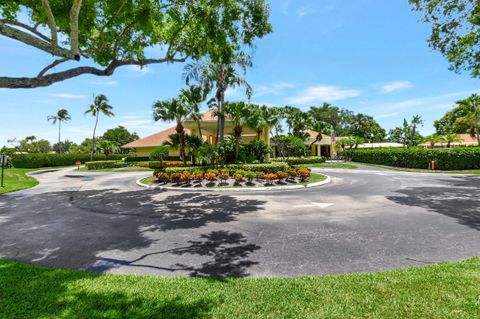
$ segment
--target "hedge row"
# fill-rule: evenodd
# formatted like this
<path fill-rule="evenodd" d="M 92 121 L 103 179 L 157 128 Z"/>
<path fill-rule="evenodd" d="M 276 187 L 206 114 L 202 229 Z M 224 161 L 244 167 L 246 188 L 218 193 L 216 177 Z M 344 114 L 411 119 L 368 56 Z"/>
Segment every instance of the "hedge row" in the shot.
<path fill-rule="evenodd" d="M 202 171 L 206 171 L 210 169 L 220 169 L 225 168 L 233 171 L 237 170 L 241 170 L 257 172 L 270 173 L 276 173 L 281 171 L 285 171 L 289 168 L 287 163 L 268 163 L 266 164 L 234 164 L 226 165 L 221 167 L 207 166 L 181 167 L 169 167 L 165 168 L 165 172 L 168 174 L 178 173 L 182 173 L 186 171 L 196 171 L 200 170 Z"/>
<path fill-rule="evenodd" d="M 314 156 L 310 157 L 290 157 L 285 160 L 281 158 L 277 158 L 270 160 L 273 162 L 286 162 L 288 165 L 293 166 L 291 165 L 308 164 L 323 163 L 327 160 L 326 159 L 325 157 L 321 157 Z"/>
<path fill-rule="evenodd" d="M 64 154 L 51 153 L 30 153 L 26 154 L 14 154 L 11 159 L 14 168 L 39 168 L 44 167 L 67 166 L 75 165 L 76 161 L 80 161 L 83 163 L 90 161 L 90 154 L 72 154 L 68 153 Z M 116 160 L 120 160 L 126 155 L 118 154 L 109 155 L 109 159 Z M 106 160 L 105 155 L 101 154 L 94 155 L 94 160 L 97 161 Z"/>
<path fill-rule="evenodd" d="M 436 168 L 440 170 L 457 170 L 480 169 L 480 147 L 459 147 L 451 149 L 434 149 L 412 148 L 393 148 L 371 149 L 363 149 L 350 151 L 352 160 L 356 162 L 376 164 L 408 168 L 416 168 L 427 169 L 432 161 L 435 161 Z"/>

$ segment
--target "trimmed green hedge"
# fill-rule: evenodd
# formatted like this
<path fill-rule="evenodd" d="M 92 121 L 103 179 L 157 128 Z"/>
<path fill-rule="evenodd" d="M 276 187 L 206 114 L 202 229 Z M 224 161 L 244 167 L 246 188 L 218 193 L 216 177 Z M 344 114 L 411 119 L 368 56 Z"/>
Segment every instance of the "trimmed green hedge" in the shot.
<path fill-rule="evenodd" d="M 98 161 L 86 162 L 85 165 L 86 166 L 88 170 L 107 169 L 112 168 L 116 168 L 117 166 L 117 161 L 111 160 L 108 161 Z M 123 164 L 125 163 L 120 163 Z"/>
<path fill-rule="evenodd" d="M 352 160 L 356 162 L 376 164 L 384 165 L 407 168 L 415 168 L 428 169 L 430 162 L 435 161 L 436 165 L 436 169 L 443 170 L 457 170 L 480 169 L 480 147 L 458 147 L 451 149 L 435 149 L 413 148 L 393 148 L 371 149 L 361 149 L 351 151 Z"/>
<path fill-rule="evenodd" d="M 324 157 L 310 156 L 312 157 L 290 157 L 284 161 L 282 158 L 277 158 L 270 160 L 273 162 L 286 162 L 288 165 L 293 166 L 291 165 L 307 164 L 324 163 L 327 159 Z"/>
<path fill-rule="evenodd" d="M 206 171 L 210 169 L 220 169 L 224 168 L 232 170 L 241 170 L 258 172 L 271 173 L 276 173 L 282 171 L 286 171 L 288 168 L 288 164 L 283 162 L 281 163 L 253 164 L 231 164 L 219 167 L 209 166 L 203 166 L 181 167 L 168 167 L 164 169 L 167 174 L 179 173 L 183 173 L 185 171 L 192 171 L 199 170 Z"/>
<path fill-rule="evenodd" d="M 27 154 L 14 154 L 11 159 L 12 163 L 15 168 L 38 168 L 45 167 L 68 166 L 75 165 L 77 159 L 83 163 L 90 161 L 90 154 L 72 154 L 68 153 L 64 154 L 51 153 L 29 153 Z M 109 160 L 120 160 L 126 155 L 118 154 L 113 154 L 109 156 Z M 97 161 L 105 160 L 105 156 L 102 154 L 97 154 L 94 156 L 94 160 Z"/>

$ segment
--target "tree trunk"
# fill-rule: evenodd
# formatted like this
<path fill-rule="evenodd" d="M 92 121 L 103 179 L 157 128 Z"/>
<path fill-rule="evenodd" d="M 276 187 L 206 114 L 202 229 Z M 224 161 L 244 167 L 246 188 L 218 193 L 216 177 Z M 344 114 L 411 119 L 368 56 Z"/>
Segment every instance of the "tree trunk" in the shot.
<path fill-rule="evenodd" d="M 58 139 L 58 143 L 60 143 L 61 139 L 61 120 L 59 120 L 59 126 Z M 59 145 L 60 147 L 60 144 Z"/>
<path fill-rule="evenodd" d="M 95 148 L 95 139 L 96 129 L 98 124 L 99 112 L 97 111 L 95 124 L 93 132 L 92 140 L 91 155 L 90 160 L 93 161 L 94 152 Z"/>
<path fill-rule="evenodd" d="M 234 130 L 235 140 L 235 163 L 238 161 L 239 147 L 241 137 L 242 133 L 242 127 L 237 126 Z"/>
<path fill-rule="evenodd" d="M 180 147 L 180 156 L 183 161 L 184 165 L 186 165 L 185 145 L 184 130 L 184 128 L 181 122 L 177 122 L 176 131 L 179 137 Z"/>
<path fill-rule="evenodd" d="M 220 87 L 219 106 L 219 111 L 221 115 L 220 120 L 220 136 L 219 138 L 221 144 L 224 140 L 225 122 L 225 118 L 223 112 L 223 105 L 225 96 L 226 86 L 225 80 L 224 77 L 224 66 L 222 63 L 220 70 L 220 83 L 221 83 Z"/>
<path fill-rule="evenodd" d="M 198 134 L 200 139 L 203 141 L 203 138 L 201 128 L 200 120 L 197 120 Z"/>
<path fill-rule="evenodd" d="M 477 127 L 476 129 L 477 141 L 479 147 L 480 145 L 480 127 Z"/>

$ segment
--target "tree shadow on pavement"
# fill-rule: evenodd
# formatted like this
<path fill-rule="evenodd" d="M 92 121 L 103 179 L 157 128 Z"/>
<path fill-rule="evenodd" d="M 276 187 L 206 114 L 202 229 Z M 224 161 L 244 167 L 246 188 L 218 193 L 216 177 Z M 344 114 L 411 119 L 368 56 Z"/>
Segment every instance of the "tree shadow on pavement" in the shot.
<path fill-rule="evenodd" d="M 429 186 L 411 187 L 396 191 L 402 195 L 387 196 L 387 198 L 399 204 L 409 206 L 426 208 L 430 211 L 454 218 L 461 224 L 480 231 L 480 177 L 472 176 L 452 176 L 451 178 L 438 181 L 438 186 Z"/>
<path fill-rule="evenodd" d="M 260 246 L 253 244 L 249 244 L 244 236 L 240 233 L 234 233 L 227 231 L 215 231 L 208 234 L 201 235 L 199 241 L 188 241 L 189 246 L 177 248 L 156 252 L 146 254 L 132 260 L 123 260 L 111 258 L 102 258 L 88 270 L 100 272 L 116 267 L 122 266 L 151 268 L 171 272 L 188 272 L 190 276 L 195 277 L 228 278 L 226 277 L 244 277 L 248 276 L 247 269 L 258 263 L 247 259 L 251 253 L 259 249 Z M 166 255 L 164 254 L 183 255 L 191 255 L 211 257 L 211 260 L 201 264 L 200 266 L 194 266 L 178 263 L 173 266 L 169 267 L 153 265 L 146 263 L 142 263 L 146 258 L 158 255 Z"/>
<path fill-rule="evenodd" d="M 212 224 L 219 224 L 235 221 L 239 215 L 262 210 L 265 202 L 252 199 L 241 199 L 226 194 L 185 193 L 168 195 L 153 191 L 118 191 L 114 189 L 102 190 L 71 191 L 44 193 L 0 202 L 2 209 L 0 213 L 0 257 L 45 266 L 102 271 L 120 265 L 122 261 L 97 263 L 101 260 L 99 253 L 112 250 L 123 252 L 150 247 L 157 241 L 148 237 L 149 232 L 165 232 L 184 229 L 196 229 Z M 174 266 L 193 276 L 211 276 L 218 277 L 247 275 L 246 269 L 255 263 L 246 259 L 250 252 L 261 248 L 255 245 L 248 244 L 243 234 L 224 231 L 218 231 L 205 234 L 199 233 L 199 241 L 189 241 L 187 247 L 170 253 L 204 256 L 212 259 L 199 266 L 186 264 Z M 152 265 L 160 270 L 164 265 Z M 168 264 L 165 270 L 172 268 Z"/>

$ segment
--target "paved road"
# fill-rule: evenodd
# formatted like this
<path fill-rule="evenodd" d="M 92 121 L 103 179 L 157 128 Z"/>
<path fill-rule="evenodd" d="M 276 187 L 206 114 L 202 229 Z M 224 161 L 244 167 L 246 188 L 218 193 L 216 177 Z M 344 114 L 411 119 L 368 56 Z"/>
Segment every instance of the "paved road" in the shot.
<path fill-rule="evenodd" d="M 252 193 L 187 193 L 138 189 L 134 181 L 146 173 L 95 173 L 83 178 L 65 177 L 66 170 L 36 175 L 41 184 L 36 188 L 0 196 L 0 257 L 40 265 L 116 273 L 157 274 L 167 276 L 291 276 L 351 272 L 375 271 L 465 258 L 480 255 L 480 176 L 417 174 L 362 167 L 356 170 L 317 170 L 332 176 L 332 183 L 322 187 L 299 191 Z"/>

